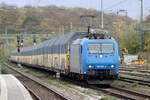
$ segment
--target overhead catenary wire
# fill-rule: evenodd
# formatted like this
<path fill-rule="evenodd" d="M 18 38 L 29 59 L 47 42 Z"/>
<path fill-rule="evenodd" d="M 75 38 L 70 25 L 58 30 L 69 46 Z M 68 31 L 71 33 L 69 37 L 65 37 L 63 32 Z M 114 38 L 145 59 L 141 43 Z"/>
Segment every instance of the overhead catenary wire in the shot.
<path fill-rule="evenodd" d="M 115 4 L 111 5 L 111 6 L 104 9 L 104 10 L 108 10 L 118 6 L 128 1 L 129 0 L 122 0 L 120 1 Z"/>

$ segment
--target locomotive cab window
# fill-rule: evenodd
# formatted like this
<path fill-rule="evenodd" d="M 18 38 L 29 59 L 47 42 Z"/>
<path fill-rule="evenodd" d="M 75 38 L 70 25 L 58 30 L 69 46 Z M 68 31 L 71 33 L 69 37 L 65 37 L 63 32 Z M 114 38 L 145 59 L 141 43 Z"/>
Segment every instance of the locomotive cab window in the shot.
<path fill-rule="evenodd" d="M 88 54 L 94 54 L 107 53 L 114 53 L 114 44 L 112 43 L 90 43 L 92 44 L 88 44 Z"/>
<path fill-rule="evenodd" d="M 104 43 L 106 44 L 101 44 L 101 49 L 102 47 L 101 51 L 102 49 L 102 53 L 114 53 L 114 47 L 113 43 Z"/>
<path fill-rule="evenodd" d="M 101 53 L 100 47 L 101 49 L 100 44 L 88 44 L 88 53 L 90 54 L 94 54 Z"/>

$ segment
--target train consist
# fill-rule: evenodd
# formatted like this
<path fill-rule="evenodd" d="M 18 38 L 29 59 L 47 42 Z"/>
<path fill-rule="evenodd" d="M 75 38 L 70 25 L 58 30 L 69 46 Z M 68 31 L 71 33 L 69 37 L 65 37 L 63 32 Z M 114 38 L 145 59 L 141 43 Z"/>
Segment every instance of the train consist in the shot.
<path fill-rule="evenodd" d="M 118 77 L 119 70 L 118 51 L 118 45 L 115 39 L 109 37 L 109 38 L 103 34 L 101 34 L 98 32 L 93 33 L 89 32 L 75 32 L 73 33 L 67 34 L 62 36 L 56 37 L 50 40 L 47 40 L 39 44 L 33 46 L 22 48 L 19 53 L 17 50 L 11 52 L 11 56 L 10 60 L 13 62 L 32 67 L 42 68 L 43 69 L 50 70 L 50 72 L 59 73 L 61 74 L 59 75 L 63 75 L 75 78 L 79 80 L 85 80 L 90 84 L 109 84 Z"/>

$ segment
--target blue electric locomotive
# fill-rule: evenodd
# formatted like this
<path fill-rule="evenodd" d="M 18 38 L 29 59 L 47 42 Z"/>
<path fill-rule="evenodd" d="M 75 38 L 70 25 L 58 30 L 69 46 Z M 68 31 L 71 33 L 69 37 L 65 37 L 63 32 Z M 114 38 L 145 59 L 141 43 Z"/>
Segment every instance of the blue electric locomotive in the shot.
<path fill-rule="evenodd" d="M 82 76 L 77 76 L 80 77 L 84 77 L 84 79 L 86 79 L 89 84 L 109 84 L 115 79 L 117 79 L 119 70 L 118 51 L 118 47 L 117 43 L 114 38 L 110 38 L 106 39 L 102 38 L 103 39 L 93 39 L 85 38 L 83 39 L 78 39 L 74 41 L 73 42 L 71 47 L 70 72 L 77 73 Z"/>

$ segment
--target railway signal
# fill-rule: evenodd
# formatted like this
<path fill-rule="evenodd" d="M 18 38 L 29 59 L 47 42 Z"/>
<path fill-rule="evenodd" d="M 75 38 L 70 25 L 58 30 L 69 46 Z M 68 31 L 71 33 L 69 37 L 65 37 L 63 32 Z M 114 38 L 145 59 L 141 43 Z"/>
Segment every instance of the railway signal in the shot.
<path fill-rule="evenodd" d="M 33 39 L 33 44 L 36 45 L 36 36 L 34 36 Z"/>
<path fill-rule="evenodd" d="M 21 37 L 17 36 L 17 51 L 20 52 L 20 38 Z"/>
<path fill-rule="evenodd" d="M 23 34 L 21 37 L 21 48 L 23 48 Z"/>
<path fill-rule="evenodd" d="M 21 48 L 23 48 L 23 38 L 21 41 Z"/>

